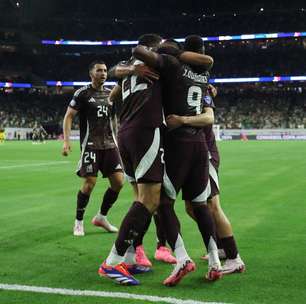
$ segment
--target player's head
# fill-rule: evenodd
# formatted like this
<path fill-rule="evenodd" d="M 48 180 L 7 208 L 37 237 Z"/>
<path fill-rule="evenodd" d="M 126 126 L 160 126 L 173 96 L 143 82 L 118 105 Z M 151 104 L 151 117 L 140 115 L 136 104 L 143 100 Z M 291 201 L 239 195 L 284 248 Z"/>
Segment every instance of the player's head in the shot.
<path fill-rule="evenodd" d="M 162 41 L 162 37 L 157 34 L 151 33 L 147 34 L 145 34 L 139 37 L 138 40 L 138 44 L 141 45 L 152 48 L 157 47 Z"/>
<path fill-rule="evenodd" d="M 190 35 L 185 38 L 184 49 L 186 51 L 190 51 L 203 54 L 205 53 L 205 49 L 203 41 L 200 35 Z"/>
<path fill-rule="evenodd" d="M 172 39 L 168 39 L 164 40 L 162 44 L 161 45 L 161 46 L 166 47 L 173 47 L 177 49 L 182 50 L 182 45 L 174 39 L 170 38 Z"/>
<path fill-rule="evenodd" d="M 107 67 L 104 61 L 101 60 L 97 60 L 90 63 L 89 68 L 89 73 L 91 80 L 97 82 L 104 83 L 107 78 Z"/>
<path fill-rule="evenodd" d="M 160 44 L 157 50 L 158 53 L 160 54 L 164 54 L 171 55 L 175 57 L 177 57 L 181 52 L 182 48 L 181 44 L 174 39 L 165 39 L 162 44 Z"/>

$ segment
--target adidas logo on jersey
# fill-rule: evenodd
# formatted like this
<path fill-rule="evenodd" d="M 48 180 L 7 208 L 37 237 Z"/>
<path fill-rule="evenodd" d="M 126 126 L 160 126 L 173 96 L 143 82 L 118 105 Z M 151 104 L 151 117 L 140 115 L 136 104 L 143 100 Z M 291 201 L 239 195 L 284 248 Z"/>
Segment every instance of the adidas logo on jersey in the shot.
<path fill-rule="evenodd" d="M 92 97 L 87 101 L 90 103 L 96 102 L 94 98 Z"/>

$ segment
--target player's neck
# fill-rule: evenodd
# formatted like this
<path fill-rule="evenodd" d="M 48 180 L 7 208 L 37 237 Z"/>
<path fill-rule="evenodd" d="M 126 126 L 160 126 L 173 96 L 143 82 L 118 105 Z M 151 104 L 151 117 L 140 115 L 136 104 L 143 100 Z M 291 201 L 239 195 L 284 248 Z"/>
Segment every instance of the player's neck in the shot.
<path fill-rule="evenodd" d="M 91 85 L 94 89 L 99 91 L 103 91 L 103 85 L 104 83 L 92 81 L 91 84 Z"/>

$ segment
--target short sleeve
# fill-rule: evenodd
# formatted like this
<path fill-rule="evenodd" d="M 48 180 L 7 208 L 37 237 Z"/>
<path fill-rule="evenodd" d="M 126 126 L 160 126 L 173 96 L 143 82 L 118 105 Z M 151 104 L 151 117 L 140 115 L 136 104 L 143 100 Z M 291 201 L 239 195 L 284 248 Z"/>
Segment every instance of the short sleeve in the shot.
<path fill-rule="evenodd" d="M 78 111 L 81 109 L 82 105 L 82 99 L 80 93 L 81 92 L 76 91 L 73 96 L 72 100 L 70 101 L 69 106 L 70 107 L 75 110 Z"/>

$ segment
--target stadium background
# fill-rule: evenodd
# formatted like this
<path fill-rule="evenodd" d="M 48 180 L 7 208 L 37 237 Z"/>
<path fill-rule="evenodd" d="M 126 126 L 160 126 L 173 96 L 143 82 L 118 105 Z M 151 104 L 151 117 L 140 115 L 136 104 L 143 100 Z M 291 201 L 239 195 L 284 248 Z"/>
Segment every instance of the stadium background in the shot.
<path fill-rule="evenodd" d="M 0 303 L 110 303 L 131 303 L 137 300 L 83 298 L 12 291 L 3 291 L 1 283 L 128 293 L 230 303 L 289 303 L 305 301 L 305 220 L 306 122 L 306 6 L 304 1 L 260 1 L 253 4 L 242 1 L 97 1 L 75 1 L 1 0 L 0 7 L 0 128 L 6 130 L 6 137 L 14 140 L 0 144 L 0 205 L 2 210 L 0 217 Z M 74 207 L 74 195 L 78 186 L 78 180 L 73 174 L 78 157 L 78 147 L 75 142 L 72 157 L 67 160 L 60 157 L 61 143 L 61 126 L 66 107 L 77 82 L 88 81 L 87 65 L 94 59 L 103 58 L 109 67 L 121 60 L 129 58 L 132 45 L 115 45 L 119 41 L 134 41 L 144 32 L 158 32 L 164 37 L 182 38 L 191 33 L 199 34 L 204 37 L 214 37 L 205 42 L 206 52 L 214 57 L 215 64 L 210 76 L 218 81 L 213 84 L 218 88 L 216 122 L 220 128 L 222 161 L 221 176 L 223 204 L 232 221 L 242 254 L 247 264 L 247 271 L 244 275 L 230 276 L 214 285 L 203 284 L 201 277 L 204 267 L 200 261 L 199 237 L 193 230 L 193 223 L 185 216 L 181 202 L 177 202 L 177 211 L 182 217 L 184 233 L 193 258 L 197 262 L 199 270 L 175 289 L 167 290 L 160 283 L 169 271 L 169 267 L 156 263 L 154 273 L 143 279 L 143 285 L 136 289 L 125 289 L 100 280 L 96 275 L 96 268 L 111 246 L 114 236 L 101 233 L 87 223 L 88 236 L 81 240 L 75 240 L 71 235 Z M 42 124 L 49 133 L 50 141 L 45 145 L 35 146 L 23 139 L 31 139 L 31 131 L 36 123 Z M 131 195 L 130 188 L 126 186 L 119 203 L 125 208 L 114 207 L 111 216 L 118 226 L 124 209 L 128 207 Z M 88 216 L 93 214 L 99 203 L 101 193 L 106 184 L 101 180 L 91 200 Z M 145 243 L 152 257 L 155 239 L 154 230 L 151 226 Z M 106 45 L 68 45 L 62 41 L 107 41 Z M 42 40 L 57 41 L 56 44 L 43 44 Z M 250 34 L 265 34 L 256 39 Z M 243 139 L 243 141 L 227 142 L 232 139 Z M 263 139 L 268 141 L 250 141 L 253 139 Z"/>

